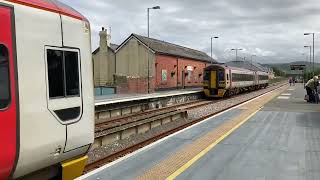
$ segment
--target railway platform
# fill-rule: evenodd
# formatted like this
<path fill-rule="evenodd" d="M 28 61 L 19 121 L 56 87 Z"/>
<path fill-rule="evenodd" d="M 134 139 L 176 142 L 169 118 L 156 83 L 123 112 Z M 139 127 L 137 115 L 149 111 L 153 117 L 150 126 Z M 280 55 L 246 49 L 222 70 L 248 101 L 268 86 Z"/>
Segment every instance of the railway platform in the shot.
<path fill-rule="evenodd" d="M 188 89 L 175 90 L 167 91 L 163 91 L 154 93 L 146 94 L 116 95 L 98 96 L 95 97 L 95 123 L 101 123 L 107 120 L 105 119 L 110 119 L 140 112 L 147 110 L 155 109 L 186 102 L 197 100 L 203 98 L 203 90 L 200 88 L 192 88 Z"/>
<path fill-rule="evenodd" d="M 320 104 L 307 104 L 303 99 L 305 91 L 300 83 L 295 86 L 285 86 L 223 112 L 147 146 L 135 152 L 91 172 L 79 178 L 89 180 L 96 179 L 216 179 L 221 180 L 236 179 L 253 180 L 260 179 L 308 179 L 312 180 L 320 177 Z"/>
<path fill-rule="evenodd" d="M 168 97 L 184 95 L 199 93 L 203 91 L 202 88 L 192 88 L 188 89 L 175 90 L 165 91 L 161 91 L 148 94 L 120 94 L 122 95 L 117 94 L 111 95 L 99 96 L 95 96 L 95 104 L 96 106 L 110 104 L 121 103 L 131 101 L 137 101 L 149 99 L 161 98 Z"/>

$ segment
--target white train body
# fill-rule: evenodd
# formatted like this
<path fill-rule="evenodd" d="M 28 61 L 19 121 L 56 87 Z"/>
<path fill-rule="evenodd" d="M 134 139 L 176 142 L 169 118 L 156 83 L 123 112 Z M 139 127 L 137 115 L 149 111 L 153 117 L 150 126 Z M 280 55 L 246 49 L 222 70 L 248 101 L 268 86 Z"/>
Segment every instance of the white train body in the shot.
<path fill-rule="evenodd" d="M 221 97 L 233 95 L 245 91 L 249 90 L 253 90 L 268 86 L 268 73 L 260 71 L 254 71 L 247 69 L 235 67 L 226 66 L 221 64 L 216 64 L 208 66 L 204 70 L 204 92 L 207 97 Z"/>
<path fill-rule="evenodd" d="M 8 105 L 7 109 L 14 108 L 16 116 L 6 120 L 15 121 L 15 137 L 11 141 L 15 144 L 15 153 L 11 152 L 6 153 L 13 156 L 14 162 L 10 159 L 6 163 L 7 171 L 0 173 L 0 178 L 16 178 L 27 176 L 44 168 L 53 167 L 57 168 L 62 162 L 85 157 L 94 139 L 94 106 L 91 47 L 90 40 L 90 27 L 88 22 L 83 16 L 72 9 L 57 1 L 37 0 L 30 1 L 24 0 L 10 0 L 6 1 L 0 0 L 0 15 L 10 13 L 11 28 L 12 46 L 8 47 L 10 55 L 9 62 L 15 65 L 9 69 L 14 71 L 10 76 L 10 83 L 16 86 L 11 85 L 11 97 L 14 101 L 15 107 Z M 8 111 L 0 109 L 0 116 L 10 116 Z M 0 45 L 8 46 L 8 43 L 2 42 L 0 37 Z"/>

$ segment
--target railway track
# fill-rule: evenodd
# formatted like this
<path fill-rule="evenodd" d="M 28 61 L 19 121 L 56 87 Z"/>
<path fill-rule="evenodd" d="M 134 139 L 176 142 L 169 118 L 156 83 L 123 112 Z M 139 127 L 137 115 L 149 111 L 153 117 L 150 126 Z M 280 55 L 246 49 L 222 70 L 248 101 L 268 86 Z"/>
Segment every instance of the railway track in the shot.
<path fill-rule="evenodd" d="M 175 111 L 180 110 L 188 110 L 194 108 L 195 108 L 213 103 L 215 103 L 215 101 L 202 100 L 199 100 L 195 101 L 191 101 L 186 103 L 182 103 L 157 109 L 148 110 L 143 112 L 128 115 L 116 118 L 110 119 L 106 119 L 105 122 L 101 123 L 95 125 L 95 132 L 97 133 L 103 131 L 104 131 L 117 127 L 136 122 L 138 122 L 145 119 L 155 117 L 161 115 L 168 114 Z"/>
<path fill-rule="evenodd" d="M 237 106 L 253 99 L 257 97 L 280 88 L 286 84 L 280 84 L 282 85 L 278 85 L 275 87 L 270 87 L 270 89 L 265 92 L 262 93 L 247 99 L 241 102 L 232 105 L 228 107 L 201 117 L 193 120 L 182 125 L 177 127 L 175 127 L 167 131 L 156 134 L 150 138 L 147 139 L 132 145 L 119 151 L 113 153 L 101 159 L 86 165 L 85 170 L 85 172 L 89 172 L 104 165 L 117 159 L 128 154 L 141 148 L 152 143 L 169 135 L 179 131 L 192 125 L 202 121 L 208 118 L 224 111 L 230 108 Z M 179 105 L 175 105 L 170 107 L 165 107 L 168 108 L 172 108 L 191 109 L 196 108 L 210 104 L 215 103 L 226 100 L 227 99 L 222 99 L 224 100 L 206 101 L 191 102 Z M 234 98 L 237 96 L 232 96 L 234 97 L 228 98 L 229 99 Z M 193 105 L 191 104 L 194 103 Z M 137 113 L 140 114 L 142 113 Z"/>

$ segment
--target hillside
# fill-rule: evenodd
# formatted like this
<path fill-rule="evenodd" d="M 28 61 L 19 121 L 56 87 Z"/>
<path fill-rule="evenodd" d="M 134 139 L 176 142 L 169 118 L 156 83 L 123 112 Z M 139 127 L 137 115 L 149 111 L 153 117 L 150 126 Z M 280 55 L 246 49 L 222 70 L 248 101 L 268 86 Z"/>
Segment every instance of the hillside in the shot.
<path fill-rule="evenodd" d="M 290 73 L 291 69 L 290 70 L 290 65 L 298 65 L 296 64 L 302 65 L 306 65 L 307 70 L 311 69 L 310 68 L 310 66 L 309 62 L 301 61 L 295 61 L 297 62 L 283 63 L 268 64 L 264 64 L 264 66 L 271 67 L 275 67 L 284 72 L 289 73 Z M 315 63 L 315 69 L 316 69 L 320 68 L 320 63 Z M 311 67 L 312 69 L 312 64 Z"/>

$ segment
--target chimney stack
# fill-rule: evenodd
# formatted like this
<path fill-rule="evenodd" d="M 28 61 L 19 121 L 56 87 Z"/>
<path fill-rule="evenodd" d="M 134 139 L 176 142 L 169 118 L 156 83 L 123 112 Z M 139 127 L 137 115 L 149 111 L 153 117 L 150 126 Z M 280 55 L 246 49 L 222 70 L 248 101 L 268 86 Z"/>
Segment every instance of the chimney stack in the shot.
<path fill-rule="evenodd" d="M 100 50 L 105 50 L 107 47 L 107 31 L 103 26 L 102 29 L 99 33 L 100 39 Z"/>
<path fill-rule="evenodd" d="M 107 31 L 103 26 L 100 32 L 99 31 L 100 41 L 99 59 L 99 68 L 98 66 L 99 72 L 98 71 L 99 77 L 100 80 L 99 83 L 100 86 L 104 86 L 106 85 L 106 81 L 108 78 L 108 72 L 109 66 L 108 59 L 109 57 L 108 52 L 107 35 L 108 37 Z"/>

